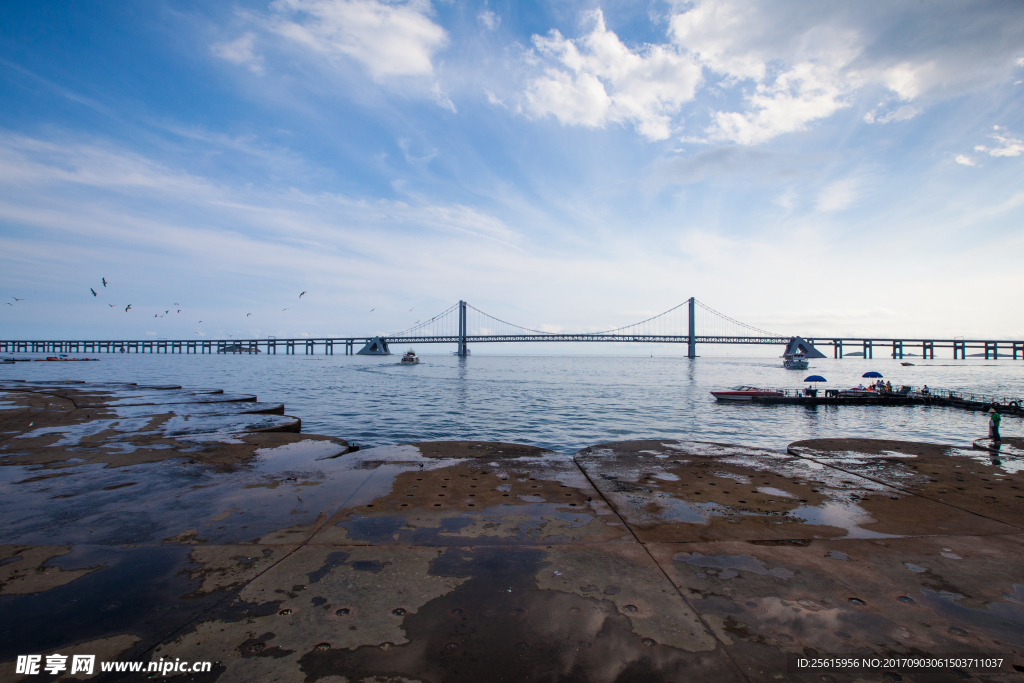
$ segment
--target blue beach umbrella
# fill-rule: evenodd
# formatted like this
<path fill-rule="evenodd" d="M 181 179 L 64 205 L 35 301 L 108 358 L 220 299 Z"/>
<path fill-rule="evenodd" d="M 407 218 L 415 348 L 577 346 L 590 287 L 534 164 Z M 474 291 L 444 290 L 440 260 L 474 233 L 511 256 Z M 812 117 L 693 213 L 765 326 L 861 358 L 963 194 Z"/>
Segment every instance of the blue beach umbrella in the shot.
<path fill-rule="evenodd" d="M 825 378 L 819 375 L 812 375 L 804 379 L 803 381 L 808 382 L 828 382 Z"/>
<path fill-rule="evenodd" d="M 864 378 L 882 378 L 883 375 L 875 371 L 868 371 L 861 376 Z"/>

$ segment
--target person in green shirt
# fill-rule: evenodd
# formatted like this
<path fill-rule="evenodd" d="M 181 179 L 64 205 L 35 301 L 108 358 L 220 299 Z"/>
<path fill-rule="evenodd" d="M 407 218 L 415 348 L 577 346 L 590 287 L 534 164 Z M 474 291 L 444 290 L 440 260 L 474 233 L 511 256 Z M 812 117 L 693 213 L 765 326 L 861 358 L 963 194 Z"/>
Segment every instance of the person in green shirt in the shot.
<path fill-rule="evenodd" d="M 989 436 L 992 441 L 1002 441 L 999 432 L 999 428 L 1001 417 L 994 407 L 990 409 Z"/>

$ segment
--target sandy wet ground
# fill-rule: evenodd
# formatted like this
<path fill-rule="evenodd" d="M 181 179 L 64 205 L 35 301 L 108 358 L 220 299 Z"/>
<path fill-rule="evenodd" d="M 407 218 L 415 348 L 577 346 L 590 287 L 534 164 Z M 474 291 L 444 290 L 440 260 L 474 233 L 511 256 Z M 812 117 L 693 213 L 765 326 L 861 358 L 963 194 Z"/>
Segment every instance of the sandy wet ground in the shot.
<path fill-rule="evenodd" d="M 303 434 L 281 404 L 257 402 L 256 397 L 168 387 L 9 384 L 0 387 L 0 680 L 52 680 L 57 675 L 16 675 L 16 655 L 89 653 L 105 661 L 213 661 L 210 673 L 169 676 L 168 680 L 239 681 L 901 681 L 1020 680 L 1024 673 L 1024 497 L 1018 455 L 893 441 L 823 440 L 792 443 L 788 453 L 711 443 L 658 440 L 598 444 L 571 458 L 530 446 L 491 442 L 429 442 L 351 451 L 342 440 Z M 1003 667 L 985 671 L 966 665 L 923 670 L 888 664 L 855 671 L 794 671 L 790 659 L 830 655 L 887 657 L 982 654 L 1004 655 Z M 63 680 L 144 680 L 146 673 L 65 676 Z"/>

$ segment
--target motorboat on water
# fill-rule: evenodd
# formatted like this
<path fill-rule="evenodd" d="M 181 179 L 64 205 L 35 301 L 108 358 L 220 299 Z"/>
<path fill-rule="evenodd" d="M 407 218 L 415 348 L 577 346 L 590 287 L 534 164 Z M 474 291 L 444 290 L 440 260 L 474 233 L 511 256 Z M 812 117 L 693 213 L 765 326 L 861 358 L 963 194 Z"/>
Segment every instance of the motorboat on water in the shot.
<path fill-rule="evenodd" d="M 783 366 L 787 369 L 792 369 L 803 370 L 809 367 L 807 356 L 802 351 L 798 351 L 794 353 L 788 353 L 783 355 Z"/>
<path fill-rule="evenodd" d="M 420 363 L 420 359 L 415 354 L 414 350 L 410 349 L 410 350 L 406 352 L 400 360 L 401 364 L 416 364 Z"/>
<path fill-rule="evenodd" d="M 816 349 L 812 343 L 799 337 L 793 337 L 787 345 L 782 356 L 783 360 L 783 366 L 787 369 L 805 370 L 809 367 L 808 360 L 812 359 L 825 358 L 826 356 Z"/>
<path fill-rule="evenodd" d="M 711 393 L 718 401 L 751 401 L 756 398 L 769 397 L 780 397 L 784 396 L 782 391 L 770 389 L 765 389 L 749 386 L 738 386 L 726 390 L 712 391 Z"/>

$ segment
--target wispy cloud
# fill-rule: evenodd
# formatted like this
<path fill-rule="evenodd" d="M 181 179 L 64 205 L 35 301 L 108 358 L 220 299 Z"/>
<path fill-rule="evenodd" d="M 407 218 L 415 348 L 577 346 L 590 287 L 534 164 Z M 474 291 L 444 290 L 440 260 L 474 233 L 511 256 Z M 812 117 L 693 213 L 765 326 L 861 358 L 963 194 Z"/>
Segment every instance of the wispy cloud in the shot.
<path fill-rule="evenodd" d="M 267 46 L 282 39 L 288 44 L 328 60 L 355 60 L 377 81 L 398 77 L 430 77 L 434 72 L 433 56 L 450 44 L 447 31 L 432 20 L 433 10 L 428 0 L 409 0 L 390 2 L 383 0 L 274 0 L 266 13 L 246 12 L 239 15 L 249 29 L 237 38 L 212 45 L 211 52 L 218 57 L 261 74 L 265 71 L 266 55 L 257 53 L 257 42 Z"/>
<path fill-rule="evenodd" d="M 496 30 L 500 25 L 502 18 L 490 10 L 484 10 L 477 15 L 478 22 L 486 29 L 490 31 Z"/>
<path fill-rule="evenodd" d="M 825 186 L 819 194 L 817 202 L 817 210 L 823 212 L 833 212 L 845 210 L 855 204 L 862 195 L 865 183 L 864 178 L 860 177 L 852 177 L 833 182 Z"/>
<path fill-rule="evenodd" d="M 234 40 L 228 42 L 211 45 L 211 52 L 218 57 L 232 63 L 245 66 L 254 73 L 260 74 L 264 73 L 263 62 L 263 57 L 255 53 L 254 47 L 256 39 L 255 33 L 248 32 Z"/>
<path fill-rule="evenodd" d="M 347 56 L 362 64 L 375 79 L 396 76 L 428 76 L 433 73 L 433 55 L 450 43 L 447 31 L 431 20 L 432 8 L 427 0 L 409 0 L 405 2 L 383 2 L 376 0 L 275 0 L 271 6 L 276 14 L 269 19 L 269 25 L 275 32 L 299 45 L 327 56 Z"/>

